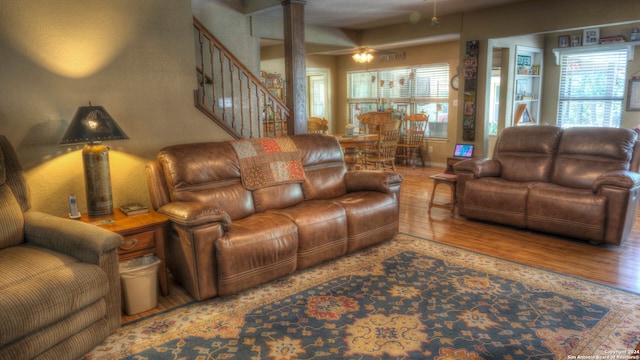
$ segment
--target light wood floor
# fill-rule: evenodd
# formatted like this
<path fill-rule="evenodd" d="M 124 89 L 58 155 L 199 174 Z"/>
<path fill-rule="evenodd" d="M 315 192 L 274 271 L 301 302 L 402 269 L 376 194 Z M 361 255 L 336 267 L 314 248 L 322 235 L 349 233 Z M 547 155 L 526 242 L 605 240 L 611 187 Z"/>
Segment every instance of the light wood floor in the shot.
<path fill-rule="evenodd" d="M 432 192 L 433 182 L 428 176 L 444 171 L 442 168 L 397 166 L 397 170 L 404 178 L 401 194 L 400 219 L 400 231 L 406 233 L 524 264 L 571 275 L 640 294 L 640 222 L 636 223 L 633 231 L 622 246 L 591 245 L 587 242 L 498 225 L 468 220 L 457 215 L 452 217 L 448 210 L 434 208 L 428 214 L 428 205 Z M 170 296 L 160 297 L 157 309 L 131 316 L 123 316 L 122 321 L 127 322 L 192 301 L 188 294 L 176 284 L 172 282 Z M 447 186 L 439 186 L 435 195 L 437 202 L 447 202 L 450 195 Z"/>

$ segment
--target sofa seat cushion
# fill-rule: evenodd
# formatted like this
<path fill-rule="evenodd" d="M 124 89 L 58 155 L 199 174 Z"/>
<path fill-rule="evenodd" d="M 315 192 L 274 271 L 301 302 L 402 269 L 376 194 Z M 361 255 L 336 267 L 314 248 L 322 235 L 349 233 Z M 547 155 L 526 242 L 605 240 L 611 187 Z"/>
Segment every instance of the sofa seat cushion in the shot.
<path fill-rule="evenodd" d="M 603 196 L 595 194 L 590 190 L 570 188 L 548 183 L 538 183 L 531 186 L 527 209 L 528 216 L 527 224 L 530 229 L 575 237 L 595 242 L 603 242 L 606 222 L 607 199 Z"/>
<path fill-rule="evenodd" d="M 303 269 L 346 254 L 347 248 L 347 219 L 345 210 L 342 206 L 334 202 L 326 200 L 309 200 L 296 206 L 279 210 L 272 210 L 268 212 L 279 214 L 286 217 L 295 223 L 298 229 L 298 244 L 297 269 Z"/>
<path fill-rule="evenodd" d="M 108 291 L 107 275 L 98 266 L 80 262 L 71 257 L 53 252 L 45 248 L 25 244 L 0 250 L 0 313 L 0 346 L 22 337 L 36 330 L 59 321 L 95 302 L 104 297 Z M 101 306 L 99 311 L 92 311 L 90 316 L 84 316 L 85 327 L 106 315 L 106 306 Z"/>
<path fill-rule="evenodd" d="M 467 182 L 464 191 L 464 197 L 465 215 L 470 218 L 507 224 L 516 227 L 526 227 L 526 206 L 528 190 L 530 183 L 526 182 L 516 182 L 505 180 L 501 178 L 481 178 L 474 181 Z"/>
<path fill-rule="evenodd" d="M 399 228 L 399 217 L 397 200 L 393 194 L 365 191 L 348 193 L 332 200 L 346 209 L 348 236 L 347 253 L 352 253 L 356 251 L 384 241 L 394 237 L 397 233 Z"/>
<path fill-rule="evenodd" d="M 295 223 L 283 216 L 269 213 L 258 213 L 242 219 L 234 221 L 230 229 L 221 238 L 217 239 L 215 246 L 218 269 L 218 281 L 219 295 L 230 295 L 289 274 L 295 271 L 298 245 L 298 235 Z"/>

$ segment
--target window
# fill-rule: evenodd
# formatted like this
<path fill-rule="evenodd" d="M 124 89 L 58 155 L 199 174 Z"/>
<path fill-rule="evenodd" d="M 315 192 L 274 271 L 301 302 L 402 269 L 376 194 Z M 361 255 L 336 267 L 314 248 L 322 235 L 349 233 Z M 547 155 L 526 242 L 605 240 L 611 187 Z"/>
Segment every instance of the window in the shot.
<path fill-rule="evenodd" d="M 449 64 L 438 64 L 414 68 L 396 69 L 386 69 L 350 72 L 348 74 L 348 97 L 350 122 L 358 127 L 357 115 L 378 110 L 382 108 L 391 109 L 407 114 L 419 113 L 423 112 L 429 115 L 428 131 L 427 136 L 434 137 L 447 137 L 448 120 L 449 84 Z"/>
<path fill-rule="evenodd" d="M 621 49 L 565 54 L 561 55 L 561 69 L 557 121 L 557 125 L 562 127 L 581 126 L 610 127 L 619 127 L 621 122 L 624 98 L 627 58 L 627 50 Z"/>

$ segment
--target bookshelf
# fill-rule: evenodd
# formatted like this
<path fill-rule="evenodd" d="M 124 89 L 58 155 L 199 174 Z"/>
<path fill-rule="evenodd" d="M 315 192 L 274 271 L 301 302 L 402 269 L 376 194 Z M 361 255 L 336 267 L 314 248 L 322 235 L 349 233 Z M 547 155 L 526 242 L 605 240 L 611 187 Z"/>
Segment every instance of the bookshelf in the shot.
<path fill-rule="evenodd" d="M 543 49 L 525 46 L 516 46 L 515 72 L 513 88 L 512 126 L 529 125 L 535 125 L 539 123 L 540 107 L 540 101 L 542 85 L 543 57 Z"/>

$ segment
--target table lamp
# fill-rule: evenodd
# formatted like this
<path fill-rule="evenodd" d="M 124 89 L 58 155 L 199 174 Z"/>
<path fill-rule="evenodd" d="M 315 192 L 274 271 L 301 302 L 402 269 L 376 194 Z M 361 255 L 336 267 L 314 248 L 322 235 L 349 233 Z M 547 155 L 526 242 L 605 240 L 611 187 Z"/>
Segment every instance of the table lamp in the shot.
<path fill-rule="evenodd" d="M 86 198 L 89 217 L 99 217 L 113 214 L 113 203 L 110 176 L 110 170 L 108 154 L 109 148 L 101 143 L 103 141 L 129 139 L 115 121 L 102 106 L 93 106 L 90 102 L 88 106 L 79 107 L 59 145 L 68 145 L 82 143 L 86 143 L 82 152 L 84 171 Z"/>

